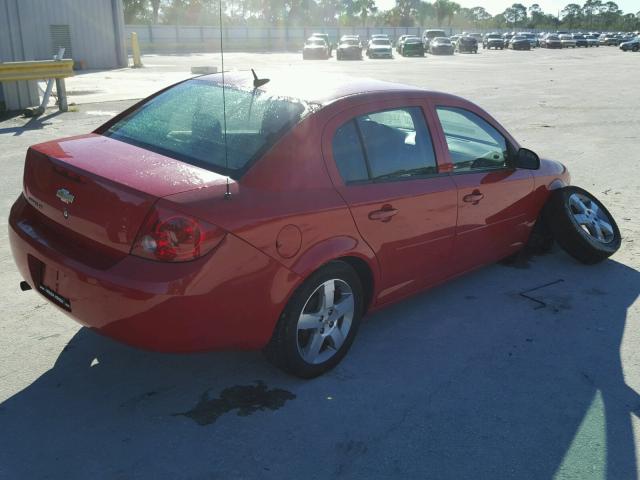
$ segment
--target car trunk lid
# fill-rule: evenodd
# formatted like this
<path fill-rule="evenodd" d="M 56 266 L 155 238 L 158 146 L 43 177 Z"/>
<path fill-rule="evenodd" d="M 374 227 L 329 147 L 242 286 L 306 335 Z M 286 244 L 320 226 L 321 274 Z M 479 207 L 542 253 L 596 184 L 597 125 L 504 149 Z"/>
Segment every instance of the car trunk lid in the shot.
<path fill-rule="evenodd" d="M 129 253 L 138 231 L 153 204 L 158 198 L 195 189 L 217 185 L 222 187 L 226 181 L 226 177 L 204 169 L 116 140 L 95 134 L 90 134 L 41 144 L 31 147 L 27 154 L 24 177 L 24 194 L 29 203 L 45 216 L 47 224 L 55 226 L 58 234 L 84 238 L 90 243 L 97 243 L 107 248 L 116 255 Z"/>

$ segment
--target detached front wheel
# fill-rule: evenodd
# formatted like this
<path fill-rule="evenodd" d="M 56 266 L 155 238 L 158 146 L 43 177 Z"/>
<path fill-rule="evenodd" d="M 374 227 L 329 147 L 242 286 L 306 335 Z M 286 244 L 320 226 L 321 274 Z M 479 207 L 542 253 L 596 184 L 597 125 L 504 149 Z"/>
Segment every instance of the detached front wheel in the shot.
<path fill-rule="evenodd" d="M 581 262 L 587 264 L 595 264 L 609 257 L 621 247 L 621 237 L 619 229 L 611 214 L 602 203 L 586 190 L 574 186 L 571 186 L 556 190 L 551 195 L 545 207 L 544 215 L 548 226 L 554 238 L 566 252 Z"/>
<path fill-rule="evenodd" d="M 344 262 L 331 262 L 308 278 L 295 292 L 281 316 L 271 339 L 264 352 L 267 358 L 278 367 L 301 378 L 312 378 L 320 375 L 336 366 L 346 354 L 355 338 L 363 311 L 363 298 L 361 282 L 352 268 Z"/>

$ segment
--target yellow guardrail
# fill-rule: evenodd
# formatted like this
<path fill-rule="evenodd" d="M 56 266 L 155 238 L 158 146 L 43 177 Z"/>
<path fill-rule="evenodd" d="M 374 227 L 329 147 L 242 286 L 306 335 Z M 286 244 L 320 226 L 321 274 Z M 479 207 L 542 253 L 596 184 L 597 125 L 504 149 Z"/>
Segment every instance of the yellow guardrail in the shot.
<path fill-rule="evenodd" d="M 22 62 L 0 62 L 0 82 L 17 81 L 51 79 L 58 79 L 70 77 L 74 75 L 73 68 L 73 60 L 69 59 L 63 60 L 26 61 Z"/>

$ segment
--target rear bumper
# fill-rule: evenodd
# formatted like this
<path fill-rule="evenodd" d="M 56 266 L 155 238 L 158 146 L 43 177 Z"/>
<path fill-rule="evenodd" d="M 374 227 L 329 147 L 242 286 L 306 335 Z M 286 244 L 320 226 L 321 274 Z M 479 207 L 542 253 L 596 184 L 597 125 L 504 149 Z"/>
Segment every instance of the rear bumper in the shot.
<path fill-rule="evenodd" d="M 371 58 L 391 58 L 393 54 L 392 55 L 392 51 L 381 51 L 369 50 L 367 55 Z"/>
<path fill-rule="evenodd" d="M 304 49 L 303 54 L 306 58 L 310 58 L 325 59 L 329 57 L 329 56 L 328 52 L 323 50 L 309 49 L 310 50 L 305 50 Z"/>
<path fill-rule="evenodd" d="M 403 49 L 402 52 L 404 56 L 419 56 L 424 54 L 424 50 L 419 48 L 414 48 L 410 49 Z"/>
<path fill-rule="evenodd" d="M 435 48 L 431 48 L 431 53 L 437 55 L 451 55 L 455 52 L 454 51 L 453 47 L 449 47 L 445 48 L 441 47 L 437 47 Z"/>
<path fill-rule="evenodd" d="M 362 58 L 362 50 L 357 50 L 353 49 L 355 50 L 340 50 L 339 53 L 341 57 L 341 58 L 360 59 Z"/>
<path fill-rule="evenodd" d="M 268 342 L 280 313 L 299 278 L 277 262 L 233 235 L 227 234 L 220 246 L 210 254 L 191 262 L 170 264 L 151 261 L 129 255 L 106 263 L 89 264 L 55 248 L 38 222 L 39 213 L 20 196 L 12 208 L 9 221 L 9 241 L 14 260 L 23 278 L 38 292 L 41 284 L 70 300 L 70 311 L 54 305 L 79 323 L 109 337 L 137 347 L 155 351 L 179 352 L 226 349 L 260 349 Z"/>

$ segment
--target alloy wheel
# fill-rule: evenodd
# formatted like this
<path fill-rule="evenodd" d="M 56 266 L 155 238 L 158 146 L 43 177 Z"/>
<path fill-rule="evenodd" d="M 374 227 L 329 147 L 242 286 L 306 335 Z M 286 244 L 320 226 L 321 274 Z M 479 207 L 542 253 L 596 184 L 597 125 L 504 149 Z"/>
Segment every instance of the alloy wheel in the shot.
<path fill-rule="evenodd" d="M 603 211 L 594 200 L 580 193 L 574 193 L 570 195 L 568 202 L 570 210 L 574 220 L 580 227 L 582 232 L 598 242 L 605 244 L 610 243 L 614 238 L 614 230 L 611 224 L 612 222 L 605 211 Z"/>
<path fill-rule="evenodd" d="M 344 281 L 339 279 L 331 279 L 320 284 L 308 298 L 298 319 L 297 326 L 297 345 L 299 353 L 306 362 L 312 364 L 319 364 L 327 361 L 338 352 L 349 334 L 355 312 L 355 305 L 352 288 Z"/>

